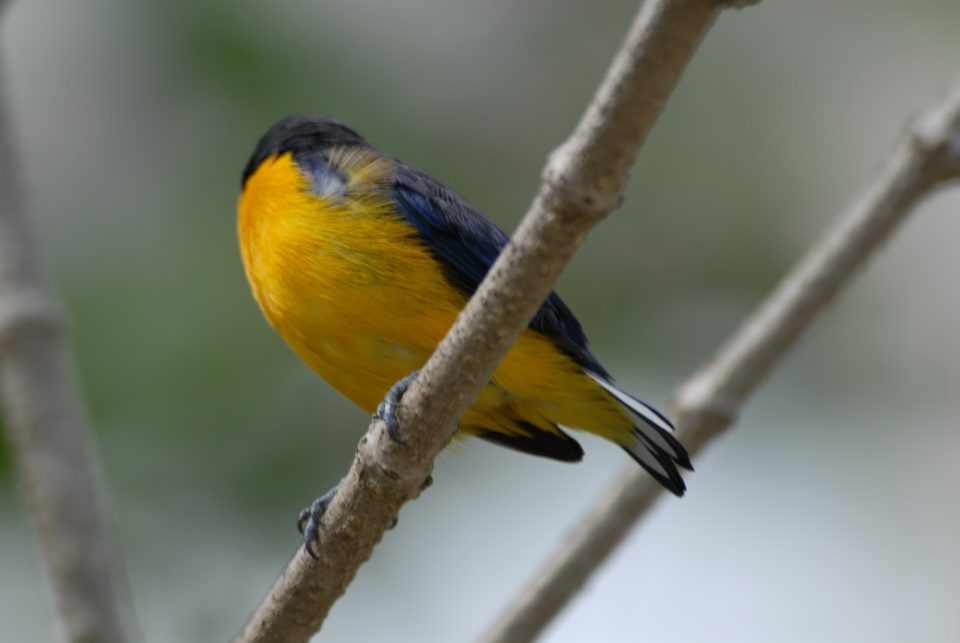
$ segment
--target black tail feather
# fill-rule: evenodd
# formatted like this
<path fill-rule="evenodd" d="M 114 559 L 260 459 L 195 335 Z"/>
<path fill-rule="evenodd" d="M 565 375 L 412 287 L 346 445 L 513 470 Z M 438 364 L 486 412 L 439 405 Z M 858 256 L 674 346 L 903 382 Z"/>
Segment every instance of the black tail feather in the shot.
<path fill-rule="evenodd" d="M 665 488 L 678 497 L 682 497 L 686 490 L 686 485 L 675 463 L 668 454 L 645 441 L 638 440 L 638 443 L 630 447 L 621 445 L 623 449 L 655 479 Z M 653 458 L 655 465 L 648 459 Z"/>
<path fill-rule="evenodd" d="M 572 437 L 557 428 L 553 431 L 546 431 L 526 422 L 519 422 L 524 433 L 508 434 L 491 431 L 476 432 L 476 436 L 489 442 L 533 455 L 545 457 L 564 462 L 581 462 L 584 453 L 580 444 Z"/>

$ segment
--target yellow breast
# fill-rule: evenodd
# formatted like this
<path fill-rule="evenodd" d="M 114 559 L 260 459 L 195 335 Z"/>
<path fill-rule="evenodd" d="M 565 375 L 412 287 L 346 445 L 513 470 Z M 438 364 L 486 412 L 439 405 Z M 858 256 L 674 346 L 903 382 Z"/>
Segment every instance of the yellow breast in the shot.
<path fill-rule="evenodd" d="M 393 382 L 422 365 L 464 304 L 464 298 L 447 284 L 431 254 L 418 239 L 415 229 L 371 185 L 391 169 L 387 160 L 355 153 L 335 160 L 349 180 L 343 191 L 322 197 L 310 192 L 310 182 L 289 154 L 266 160 L 248 180 L 240 200 L 238 226 L 244 265 L 256 299 L 271 324 L 311 368 L 366 411 L 372 411 Z"/>

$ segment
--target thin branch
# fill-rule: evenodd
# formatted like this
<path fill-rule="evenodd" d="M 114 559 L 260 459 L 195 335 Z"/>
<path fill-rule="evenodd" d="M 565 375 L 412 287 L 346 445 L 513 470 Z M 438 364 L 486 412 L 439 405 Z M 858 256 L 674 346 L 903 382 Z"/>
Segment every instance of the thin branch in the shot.
<path fill-rule="evenodd" d="M 124 640 L 120 604 L 113 576 L 120 573 L 119 560 L 112 551 L 97 506 L 88 439 L 89 431 L 73 374 L 60 309 L 46 285 L 39 260 L 39 252 L 26 211 L 23 186 L 5 103 L 0 95 L 0 389 L 18 475 L 33 517 L 68 641 L 113 643 Z"/>
<path fill-rule="evenodd" d="M 434 458 L 451 439 L 457 421 L 487 383 L 501 358 L 524 329 L 588 231 L 619 206 L 627 175 L 642 144 L 695 49 L 723 6 L 742 4 L 712 0 L 650 0 L 643 5 L 605 79 L 571 137 L 548 160 L 541 189 L 513 237 L 451 329 L 405 395 L 399 414 L 405 440 L 401 445 L 390 441 L 381 422 L 376 419 L 360 442 L 354 462 L 324 518 L 318 545 L 320 561 L 313 561 L 300 549 L 236 640 L 240 642 L 265 641 L 303 641 L 318 630 L 333 603 L 344 591 L 405 502 L 417 497 L 431 474 Z"/>
<path fill-rule="evenodd" d="M 838 219 L 707 365 L 680 386 L 674 399 L 682 441 L 693 455 L 730 426 L 747 398 L 796 343 L 808 327 L 914 209 L 916 203 L 946 181 L 960 179 L 960 89 L 956 90 L 941 106 L 919 121 L 898 146 L 877 179 Z M 583 517 L 526 588 L 521 591 L 490 630 L 479 639 L 484 643 L 525 643 L 534 640 L 571 599 L 659 497 L 662 489 L 633 467 L 623 473 Z"/>

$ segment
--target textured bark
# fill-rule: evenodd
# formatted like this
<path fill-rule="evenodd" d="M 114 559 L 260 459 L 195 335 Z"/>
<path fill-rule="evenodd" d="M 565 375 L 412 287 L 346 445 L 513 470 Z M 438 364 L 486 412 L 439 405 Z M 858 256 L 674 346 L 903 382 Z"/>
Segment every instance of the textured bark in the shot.
<path fill-rule="evenodd" d="M 857 200 L 846 210 L 709 362 L 678 389 L 674 402 L 681 439 L 692 455 L 732 425 L 742 405 L 773 367 L 779 363 L 829 303 L 910 214 L 919 200 L 944 182 L 960 178 L 960 88 L 939 107 L 917 123 L 896 148 L 879 176 Z M 508 605 L 507 609 L 482 638 L 483 643 L 521 643 L 533 641 L 581 588 L 661 494 L 662 487 L 634 466 L 623 472 L 609 490 L 601 496 L 534 577 Z"/>
<path fill-rule="evenodd" d="M 389 440 L 381 422 L 375 420 L 360 443 L 354 463 L 325 515 L 318 544 L 319 562 L 299 550 L 236 641 L 305 641 L 319 629 L 334 601 L 342 594 L 396 516 L 402 504 L 418 496 L 431 471 L 435 457 L 451 439 L 457 421 L 490 378 L 501 358 L 523 330 L 590 229 L 620 205 L 624 186 L 637 153 L 696 48 L 722 8 L 736 3 L 707 0 L 651 0 L 643 5 L 609 71 L 573 134 L 548 160 L 539 193 L 512 238 L 452 328 L 409 389 L 398 414 L 404 441 L 400 445 Z"/>
<path fill-rule="evenodd" d="M 24 193 L 5 102 L 0 94 L 0 394 L 20 484 L 30 508 L 68 641 L 108 643 L 124 640 L 120 606 L 115 578 L 120 576 L 119 559 L 112 553 L 97 503 L 87 421 L 77 388 L 60 310 L 43 277 L 38 246 L 26 211 Z"/>

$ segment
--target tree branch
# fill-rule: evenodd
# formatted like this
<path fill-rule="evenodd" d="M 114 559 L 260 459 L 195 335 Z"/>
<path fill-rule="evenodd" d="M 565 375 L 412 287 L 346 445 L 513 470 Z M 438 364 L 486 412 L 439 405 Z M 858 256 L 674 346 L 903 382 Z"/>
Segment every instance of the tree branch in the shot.
<path fill-rule="evenodd" d="M 960 179 L 960 87 L 942 105 L 920 120 L 900 143 L 875 181 L 837 220 L 707 365 L 680 386 L 675 397 L 679 431 L 686 447 L 693 455 L 733 424 L 743 403 L 776 364 L 782 359 L 834 297 L 892 234 L 921 198 L 946 181 Z M 635 468 L 627 469 L 581 520 L 530 583 L 515 598 L 495 624 L 480 640 L 484 643 L 525 643 L 534 640 L 580 589 L 660 495 L 662 488 Z"/>
<path fill-rule="evenodd" d="M 20 481 L 34 519 L 50 579 L 68 640 L 78 642 L 118 642 L 124 640 L 120 605 L 112 574 L 120 574 L 119 559 L 112 552 L 97 506 L 88 439 L 89 432 L 70 363 L 62 315 L 43 278 L 38 249 L 26 212 L 24 192 L 5 104 L 0 95 L 0 383 L 7 426 Z"/>
<path fill-rule="evenodd" d="M 398 414 L 405 438 L 401 445 L 390 441 L 380 420 L 374 420 L 359 445 L 354 462 L 324 517 L 318 545 L 320 560 L 315 562 L 300 549 L 236 640 L 240 642 L 265 641 L 304 641 L 319 628 L 334 601 L 342 594 L 398 512 L 402 504 L 418 496 L 431 472 L 434 459 L 452 437 L 457 421 L 491 377 L 500 360 L 523 330 L 590 229 L 619 206 L 626 177 L 642 144 L 702 38 L 723 6 L 746 3 L 717 0 L 650 0 L 644 3 L 597 93 L 571 137 L 551 156 L 544 171 L 542 187 L 521 224 L 452 328 L 409 389 Z"/>

